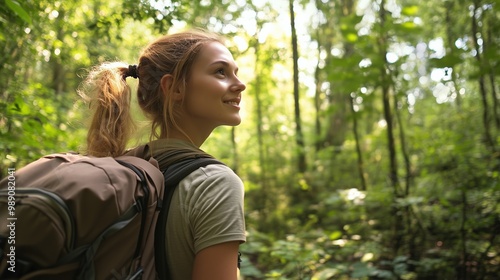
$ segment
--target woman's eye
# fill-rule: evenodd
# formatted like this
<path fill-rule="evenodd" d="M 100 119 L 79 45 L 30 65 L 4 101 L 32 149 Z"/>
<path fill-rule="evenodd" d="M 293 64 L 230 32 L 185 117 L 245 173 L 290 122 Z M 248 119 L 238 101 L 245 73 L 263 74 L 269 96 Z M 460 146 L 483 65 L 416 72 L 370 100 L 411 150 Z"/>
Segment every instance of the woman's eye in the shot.
<path fill-rule="evenodd" d="M 216 74 L 225 75 L 224 69 L 220 68 L 222 69 L 218 69 L 216 72 Z"/>

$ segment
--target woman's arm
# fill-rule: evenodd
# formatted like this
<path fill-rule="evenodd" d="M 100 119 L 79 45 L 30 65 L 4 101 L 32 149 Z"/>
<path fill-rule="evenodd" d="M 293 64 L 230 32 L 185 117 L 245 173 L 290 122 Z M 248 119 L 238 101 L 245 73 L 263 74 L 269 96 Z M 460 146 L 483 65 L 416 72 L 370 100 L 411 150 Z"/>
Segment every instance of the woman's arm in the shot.
<path fill-rule="evenodd" d="M 193 280 L 237 280 L 237 269 L 238 251 L 240 242 L 235 241 L 233 242 L 226 242 L 207 247 L 198 253 L 195 258 L 192 277 Z"/>

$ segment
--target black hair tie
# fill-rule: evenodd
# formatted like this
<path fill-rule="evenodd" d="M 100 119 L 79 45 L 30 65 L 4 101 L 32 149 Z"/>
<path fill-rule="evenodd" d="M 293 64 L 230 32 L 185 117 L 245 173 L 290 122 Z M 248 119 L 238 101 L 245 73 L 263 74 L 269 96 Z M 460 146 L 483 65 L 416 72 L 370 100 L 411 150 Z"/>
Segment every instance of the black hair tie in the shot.
<path fill-rule="evenodd" d="M 128 68 L 128 70 L 125 76 L 128 77 L 132 77 L 136 79 L 138 78 L 138 76 L 137 65 L 129 65 Z"/>

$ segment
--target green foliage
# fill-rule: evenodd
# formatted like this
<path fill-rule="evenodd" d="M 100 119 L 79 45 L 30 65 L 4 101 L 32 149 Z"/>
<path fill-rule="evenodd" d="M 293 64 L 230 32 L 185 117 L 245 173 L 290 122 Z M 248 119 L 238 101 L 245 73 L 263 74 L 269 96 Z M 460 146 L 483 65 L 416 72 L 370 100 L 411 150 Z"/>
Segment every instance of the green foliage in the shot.
<path fill-rule="evenodd" d="M 6 153 L 0 164 L 3 173 L 7 167 L 23 166 L 28 162 L 45 154 L 54 152 L 67 151 L 78 151 L 84 141 L 85 133 L 74 126 L 74 121 L 79 122 L 81 117 L 72 105 L 75 101 L 67 96 L 55 96 L 54 91 L 47 88 L 38 82 L 10 94 L 8 99 L 0 102 L 0 107 L 3 111 L 0 115 L 0 136 L 2 140 L 0 147 Z"/>
<path fill-rule="evenodd" d="M 134 63 L 142 47 L 157 35 L 189 27 L 204 27 L 228 36 L 228 45 L 239 65 L 239 75 L 248 84 L 243 96 L 242 124 L 233 130 L 229 128 L 218 128 L 202 148 L 229 164 L 242 177 L 246 187 L 246 217 L 249 240 L 240 247 L 243 254 L 241 274 L 246 279 L 492 279 L 499 273 L 500 177 L 500 112 L 498 92 L 499 38 L 498 1 L 487 1 L 475 6 L 476 1 L 381 1 L 343 1 L 295 1 L 298 24 L 301 103 L 308 167 L 305 173 L 297 173 L 292 86 L 292 67 L 287 2 L 271 1 L 32 1 L 0 0 L 0 112 L 0 175 L 9 167 L 20 167 L 44 154 L 72 150 L 80 151 L 85 143 L 85 123 L 89 115 L 75 93 L 86 71 L 97 63 L 112 60 Z M 149 135 L 146 122 L 130 145 L 146 141 Z M 393 133 L 390 139 L 385 109 L 389 112 Z M 143 117 L 135 106 L 134 117 L 143 123 Z M 476 43 L 472 36 L 472 20 L 476 22 Z M 394 151 L 394 166 L 390 165 L 391 147 Z M 390 100 L 382 100 L 385 92 Z"/>
<path fill-rule="evenodd" d="M 17 2 L 12 0 L 5 0 L 5 2 L 8 8 L 10 9 L 25 22 L 31 24 L 32 22 L 31 18 L 21 5 Z"/>

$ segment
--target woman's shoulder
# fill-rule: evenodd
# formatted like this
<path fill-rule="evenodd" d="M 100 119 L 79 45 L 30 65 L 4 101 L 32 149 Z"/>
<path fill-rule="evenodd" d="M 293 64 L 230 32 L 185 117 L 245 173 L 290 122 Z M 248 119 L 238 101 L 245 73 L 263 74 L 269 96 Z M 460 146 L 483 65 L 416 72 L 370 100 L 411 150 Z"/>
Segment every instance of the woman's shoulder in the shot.
<path fill-rule="evenodd" d="M 207 165 L 198 169 L 198 171 L 200 171 L 208 177 L 216 176 L 228 176 L 232 177 L 233 176 L 237 176 L 231 168 L 226 165 L 222 163 L 218 164 L 214 163 Z"/>
<path fill-rule="evenodd" d="M 231 168 L 224 164 L 210 164 L 206 166 L 197 169 L 187 176 L 182 180 L 180 185 L 184 185 L 184 187 L 191 188 L 212 188 L 216 186 L 219 188 L 224 188 L 226 187 L 242 189 L 243 187 L 243 183 L 239 176 L 234 172 Z"/>
<path fill-rule="evenodd" d="M 228 208 L 233 207 L 239 208 L 243 202 L 244 192 L 244 186 L 242 180 L 234 173 L 232 169 L 225 165 L 219 164 L 211 164 L 207 166 L 198 168 L 186 177 L 180 182 L 178 187 L 179 191 L 179 198 L 182 202 L 181 203 L 191 209 L 198 209 L 211 208 L 215 207 L 214 203 L 220 207 Z"/>
<path fill-rule="evenodd" d="M 239 185 L 244 186 L 240 178 L 231 168 L 226 165 L 222 164 L 211 164 L 204 167 L 199 168 L 199 169 L 192 173 L 192 175 L 196 176 L 204 182 L 202 184 L 206 185 L 210 183 L 221 185 L 228 185 L 232 186 Z"/>

